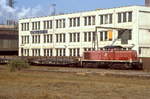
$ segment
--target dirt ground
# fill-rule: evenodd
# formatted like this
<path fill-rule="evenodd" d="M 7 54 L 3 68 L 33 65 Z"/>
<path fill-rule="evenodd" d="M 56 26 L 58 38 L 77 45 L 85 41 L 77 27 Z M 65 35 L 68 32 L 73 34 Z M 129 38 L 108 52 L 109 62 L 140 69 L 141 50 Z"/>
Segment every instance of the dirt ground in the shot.
<path fill-rule="evenodd" d="M 77 73 L 71 73 L 51 72 L 40 72 L 36 71 L 32 72 L 24 71 L 11 73 L 6 69 L 0 69 L 0 99 L 150 99 L 150 79 L 142 78 L 134 78 L 107 76 L 98 75 L 93 74 Z M 54 68 L 49 68 L 52 69 Z"/>

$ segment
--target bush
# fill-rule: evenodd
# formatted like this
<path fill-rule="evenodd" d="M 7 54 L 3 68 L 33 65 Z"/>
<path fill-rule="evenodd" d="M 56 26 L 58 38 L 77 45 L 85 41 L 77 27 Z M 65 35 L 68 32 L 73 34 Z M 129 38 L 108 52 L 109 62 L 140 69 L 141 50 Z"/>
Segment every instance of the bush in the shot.
<path fill-rule="evenodd" d="M 10 69 L 11 72 L 15 72 L 16 70 L 20 71 L 21 70 L 29 67 L 29 65 L 25 60 L 17 59 L 15 60 L 11 60 L 8 65 Z"/>

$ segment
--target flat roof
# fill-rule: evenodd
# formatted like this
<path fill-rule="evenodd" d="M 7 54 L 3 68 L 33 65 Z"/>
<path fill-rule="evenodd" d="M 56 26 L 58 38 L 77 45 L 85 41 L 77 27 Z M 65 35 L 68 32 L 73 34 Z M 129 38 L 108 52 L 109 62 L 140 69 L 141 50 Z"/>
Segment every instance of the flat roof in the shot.
<path fill-rule="evenodd" d="M 63 15 L 74 14 L 86 12 L 84 13 L 88 12 L 97 11 L 103 10 L 114 9 L 121 8 L 134 7 L 145 7 L 150 8 L 150 7 L 139 5 L 133 5 L 129 6 L 124 6 L 111 8 L 98 8 L 94 10 L 84 11 L 75 12 L 67 13 L 63 13 L 62 15 L 62 13 L 54 15 L 42 16 L 32 17 L 22 18 L 18 20 L 29 19 L 40 18 L 45 17 L 56 16 Z"/>

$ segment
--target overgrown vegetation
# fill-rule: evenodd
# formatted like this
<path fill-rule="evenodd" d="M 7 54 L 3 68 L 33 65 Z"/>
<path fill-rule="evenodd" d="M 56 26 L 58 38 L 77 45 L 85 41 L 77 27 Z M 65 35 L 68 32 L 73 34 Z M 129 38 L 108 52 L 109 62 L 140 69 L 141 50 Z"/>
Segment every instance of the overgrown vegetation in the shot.
<path fill-rule="evenodd" d="M 26 68 L 29 68 L 29 65 L 27 61 L 19 59 L 15 59 L 17 60 L 11 60 L 8 64 L 8 68 L 9 66 L 10 72 L 12 72 L 19 71 Z"/>

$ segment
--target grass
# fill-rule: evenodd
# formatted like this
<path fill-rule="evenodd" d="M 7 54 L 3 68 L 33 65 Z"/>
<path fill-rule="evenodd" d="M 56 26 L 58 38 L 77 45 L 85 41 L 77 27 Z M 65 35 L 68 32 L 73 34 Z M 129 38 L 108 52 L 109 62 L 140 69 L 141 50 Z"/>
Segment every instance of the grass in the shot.
<path fill-rule="evenodd" d="M 10 72 L 7 70 L 0 70 L 0 99 L 149 99 L 150 95 L 150 79 L 127 78 L 123 78 L 121 77 L 117 78 L 112 76 L 106 77 L 108 76 L 103 76 L 91 74 L 85 74 L 85 75 L 73 73 L 64 73 L 44 72 L 25 72 L 21 71 L 17 72 Z"/>

